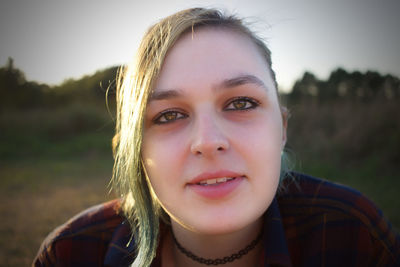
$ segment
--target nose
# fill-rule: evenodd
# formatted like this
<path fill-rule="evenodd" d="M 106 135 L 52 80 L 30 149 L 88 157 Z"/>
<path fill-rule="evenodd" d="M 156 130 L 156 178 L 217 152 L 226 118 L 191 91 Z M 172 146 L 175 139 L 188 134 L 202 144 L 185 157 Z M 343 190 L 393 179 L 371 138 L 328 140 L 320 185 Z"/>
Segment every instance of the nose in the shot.
<path fill-rule="evenodd" d="M 226 135 L 223 130 L 223 126 L 212 116 L 201 116 L 201 118 L 198 118 L 195 123 L 195 127 L 193 127 L 193 132 L 192 136 L 193 138 L 191 144 L 191 151 L 194 155 L 201 156 L 205 157 L 214 156 L 219 153 L 221 153 L 229 149 L 229 141 Z"/>

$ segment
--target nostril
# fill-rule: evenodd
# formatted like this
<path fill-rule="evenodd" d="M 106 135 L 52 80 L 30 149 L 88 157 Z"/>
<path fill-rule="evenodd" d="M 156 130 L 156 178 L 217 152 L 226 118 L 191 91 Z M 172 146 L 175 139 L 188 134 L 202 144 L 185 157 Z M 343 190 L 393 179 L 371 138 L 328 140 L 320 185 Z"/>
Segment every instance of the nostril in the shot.
<path fill-rule="evenodd" d="M 226 152 L 229 148 L 229 144 L 227 140 L 226 140 L 220 139 L 222 140 L 197 140 L 191 144 L 190 149 L 190 150 L 193 155 L 202 156 L 207 156 L 214 155 L 216 152 L 221 153 Z"/>

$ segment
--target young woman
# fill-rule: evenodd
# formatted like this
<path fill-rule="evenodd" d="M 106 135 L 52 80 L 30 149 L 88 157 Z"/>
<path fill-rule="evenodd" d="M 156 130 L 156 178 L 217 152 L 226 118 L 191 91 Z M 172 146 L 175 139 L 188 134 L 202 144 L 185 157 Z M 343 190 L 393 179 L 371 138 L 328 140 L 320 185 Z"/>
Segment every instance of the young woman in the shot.
<path fill-rule="evenodd" d="M 392 266 L 400 264 L 400 239 L 383 218 L 381 213 L 371 202 L 354 190 L 318 179 L 285 170 L 284 152 L 288 114 L 279 102 L 275 77 L 268 48 L 241 20 L 212 9 L 196 8 L 182 11 L 164 19 L 149 29 L 140 46 L 136 61 L 126 68 L 119 79 L 117 95 L 118 114 L 114 147 L 115 161 L 113 182 L 117 191 L 121 194 L 121 199 L 97 206 L 78 215 L 51 233 L 44 242 L 34 262 L 36 266 L 46 265 L 69 266 L 194 266 L 214 265 L 237 266 Z"/>

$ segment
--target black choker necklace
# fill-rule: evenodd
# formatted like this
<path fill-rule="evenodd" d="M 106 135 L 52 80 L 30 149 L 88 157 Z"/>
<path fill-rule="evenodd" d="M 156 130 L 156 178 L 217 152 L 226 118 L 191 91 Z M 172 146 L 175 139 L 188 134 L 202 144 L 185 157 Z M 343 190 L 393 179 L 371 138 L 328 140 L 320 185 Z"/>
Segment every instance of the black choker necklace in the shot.
<path fill-rule="evenodd" d="M 262 238 L 262 235 L 263 231 L 261 231 L 257 237 L 248 245 L 243 249 L 238 252 L 231 255 L 232 256 L 227 256 L 223 258 L 213 259 L 207 259 L 197 256 L 191 252 L 187 250 L 178 242 L 173 234 L 172 235 L 174 241 L 179 250 L 188 257 L 197 262 L 208 265 L 216 265 L 225 264 L 229 262 L 233 262 L 234 260 L 239 259 L 253 249 L 254 249 L 259 242 Z"/>

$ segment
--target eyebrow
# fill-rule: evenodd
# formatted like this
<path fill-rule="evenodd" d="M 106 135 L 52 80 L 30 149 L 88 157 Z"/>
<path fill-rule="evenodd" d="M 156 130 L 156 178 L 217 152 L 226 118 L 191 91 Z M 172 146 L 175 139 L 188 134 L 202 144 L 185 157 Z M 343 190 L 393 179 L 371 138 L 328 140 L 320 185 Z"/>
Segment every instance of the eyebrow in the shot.
<path fill-rule="evenodd" d="M 236 77 L 223 80 L 222 82 L 213 87 L 214 90 L 227 89 L 237 87 L 246 84 L 254 84 L 258 86 L 263 88 L 268 89 L 264 82 L 256 76 L 248 74 L 243 74 L 245 75 L 240 75 Z M 181 97 L 184 94 L 180 90 L 172 89 L 167 89 L 169 90 L 153 91 L 148 101 L 161 100 L 168 100 L 168 99 Z"/>
<path fill-rule="evenodd" d="M 179 97 L 183 95 L 179 90 L 169 89 L 170 90 L 154 91 L 152 92 L 150 96 L 149 101 L 160 100 L 165 100 Z"/>
<path fill-rule="evenodd" d="M 216 87 L 219 88 L 230 88 L 240 86 L 246 84 L 254 84 L 260 87 L 262 87 L 266 89 L 268 89 L 263 81 L 259 78 L 253 75 L 247 74 L 243 74 L 245 75 L 240 75 L 236 77 L 224 80 L 221 84 Z"/>

